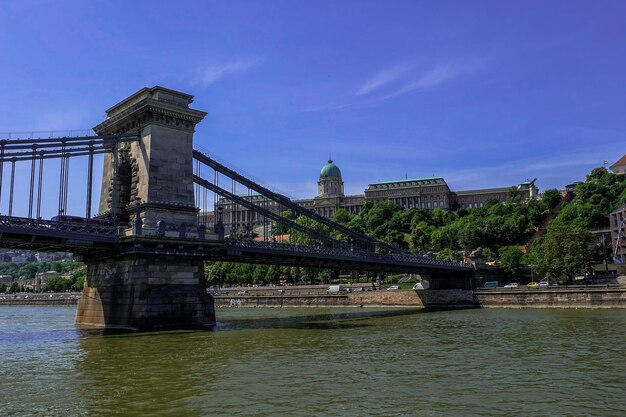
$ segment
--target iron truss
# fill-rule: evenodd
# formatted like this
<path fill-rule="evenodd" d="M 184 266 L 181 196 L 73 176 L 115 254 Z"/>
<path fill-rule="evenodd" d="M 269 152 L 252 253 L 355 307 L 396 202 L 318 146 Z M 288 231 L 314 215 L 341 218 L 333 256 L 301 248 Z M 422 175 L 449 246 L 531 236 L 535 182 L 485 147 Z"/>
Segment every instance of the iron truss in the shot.
<path fill-rule="evenodd" d="M 272 191 L 240 174 L 199 151 L 193 150 L 193 157 L 197 162 L 206 166 L 257 193 L 269 200 L 274 202 L 291 211 L 297 216 L 304 216 L 328 228 L 349 238 L 349 244 L 355 244 L 371 249 L 377 248 L 387 253 L 410 254 L 408 252 L 366 235 L 354 231 L 295 203 L 287 197 Z M 193 180 L 199 185 L 219 194 L 224 197 L 264 216 L 269 217 L 268 211 L 259 206 L 229 192 L 208 180 L 196 175 Z M 285 222 L 283 217 L 279 215 L 280 219 L 272 218 L 288 227 L 293 227 L 292 223 Z M 305 233 L 314 236 L 316 232 L 308 227 Z M 345 246 L 346 242 L 341 244 Z"/>
<path fill-rule="evenodd" d="M 69 137 L 38 139 L 4 139 L 0 140 L 0 162 L 11 162 L 28 161 L 42 159 L 84 156 L 112 152 L 117 144 L 126 142 L 139 140 L 139 134 L 121 134 L 119 135 Z"/>
<path fill-rule="evenodd" d="M 40 139 L 6 139 L 0 140 L 0 198 L 2 194 L 4 163 L 11 165 L 10 174 L 8 212 L 10 217 L 13 213 L 13 202 L 15 183 L 16 163 L 23 162 L 30 162 L 30 179 L 28 217 L 40 218 L 41 213 L 42 189 L 44 174 L 44 161 L 50 159 L 60 159 L 61 163 L 60 170 L 58 208 L 59 215 L 66 213 L 67 209 L 67 204 L 70 158 L 88 156 L 86 199 L 86 218 L 91 217 L 93 166 L 94 155 L 117 151 L 120 143 L 139 140 L 139 135 L 135 133 L 118 135 L 65 137 Z"/>

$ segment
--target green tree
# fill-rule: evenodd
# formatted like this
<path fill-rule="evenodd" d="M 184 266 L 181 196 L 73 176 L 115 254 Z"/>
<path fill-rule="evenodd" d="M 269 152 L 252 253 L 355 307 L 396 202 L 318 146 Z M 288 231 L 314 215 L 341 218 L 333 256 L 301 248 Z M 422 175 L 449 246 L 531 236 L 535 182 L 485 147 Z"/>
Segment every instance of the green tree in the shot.
<path fill-rule="evenodd" d="M 594 237 L 587 229 L 579 226 L 561 225 L 550 226 L 546 235 L 542 238 L 536 240 L 531 248 L 530 257 L 533 270 L 551 280 L 559 280 L 564 277 L 567 281 L 573 280 L 574 276 L 589 271 L 592 263 L 598 258 L 594 246 Z"/>
<path fill-rule="evenodd" d="M 270 283 L 274 284 L 278 284 L 280 279 L 281 273 L 280 268 L 279 266 L 271 265 L 268 270 L 266 277 L 267 282 Z"/>
<path fill-rule="evenodd" d="M 265 282 L 267 273 L 268 273 L 269 267 L 268 265 L 261 264 L 257 264 L 255 265 L 254 266 L 254 271 L 252 275 L 252 282 L 256 284 L 264 283 Z"/>
<path fill-rule="evenodd" d="M 396 227 L 392 227 L 395 225 L 391 221 L 395 213 L 403 210 L 403 208 L 388 201 L 383 201 L 373 205 L 371 209 L 366 212 L 363 218 L 368 231 L 377 238 L 382 238 L 393 230 L 398 232 L 397 223 L 396 221 Z"/>
<path fill-rule="evenodd" d="M 0 275 L 10 275 L 14 277 L 18 277 L 18 269 L 20 267 L 16 264 L 9 262 L 4 262 L 0 263 Z"/>
<path fill-rule="evenodd" d="M 437 255 L 436 259 L 442 261 L 448 261 L 452 262 L 461 261 L 463 256 L 456 251 L 455 251 L 449 248 L 443 248 Z"/>
<path fill-rule="evenodd" d="M 341 208 L 332 216 L 332 220 L 340 224 L 345 226 L 349 224 L 353 217 L 357 217 L 349 212 L 345 209 Z"/>
<path fill-rule="evenodd" d="M 426 221 L 421 221 L 414 226 L 411 233 L 411 242 L 412 248 L 415 252 L 422 253 L 426 252 L 432 249 L 432 241 L 431 237 L 433 233 L 436 229 L 436 227 L 425 222 Z"/>
<path fill-rule="evenodd" d="M 38 271 L 39 267 L 39 263 L 35 262 L 31 262 L 29 263 L 23 264 L 23 265 L 19 267 L 18 272 L 19 277 L 22 277 L 26 279 L 33 279 Z"/>
<path fill-rule="evenodd" d="M 71 289 L 75 291 L 82 291 L 86 277 L 87 271 L 87 266 L 81 263 L 76 263 L 76 268 L 72 270 L 71 277 L 72 284 Z"/>
<path fill-rule="evenodd" d="M 65 277 L 59 276 L 60 277 L 50 278 L 46 280 L 43 286 L 43 292 L 54 292 L 69 291 L 71 288 L 73 283 L 72 280 Z"/>
<path fill-rule="evenodd" d="M 517 246 L 507 246 L 500 249 L 500 267 L 503 272 L 510 278 L 515 279 L 521 277 L 524 266 L 523 262 L 524 254 L 519 250 Z"/>
<path fill-rule="evenodd" d="M 321 243 L 318 239 L 312 236 L 307 233 L 299 231 L 294 229 L 295 230 L 291 230 L 289 238 L 290 243 L 311 246 L 320 245 Z M 326 236 L 330 236 L 330 231 L 328 227 L 310 218 L 304 216 L 300 216 L 296 219 L 296 223 L 302 226 L 304 226 Z"/>
<path fill-rule="evenodd" d="M 278 235 L 287 234 L 290 232 L 290 228 L 282 225 L 280 222 L 274 221 L 272 223 L 272 229 L 275 235 Z M 286 210 L 281 213 L 281 217 L 283 217 L 290 220 L 295 220 L 295 216 L 292 211 L 288 210 Z"/>
<path fill-rule="evenodd" d="M 519 203 L 521 200 L 521 192 L 518 187 L 511 187 L 508 192 L 507 195 L 507 201 L 510 202 Z"/>
<path fill-rule="evenodd" d="M 496 260 L 496 256 L 494 255 L 494 251 L 490 248 L 488 247 L 486 247 L 482 249 L 482 253 L 486 261 L 490 262 Z"/>
<path fill-rule="evenodd" d="M 560 202 L 562 198 L 561 192 L 556 189 L 549 189 L 544 191 L 541 197 L 541 199 L 549 210 L 553 210 Z"/>

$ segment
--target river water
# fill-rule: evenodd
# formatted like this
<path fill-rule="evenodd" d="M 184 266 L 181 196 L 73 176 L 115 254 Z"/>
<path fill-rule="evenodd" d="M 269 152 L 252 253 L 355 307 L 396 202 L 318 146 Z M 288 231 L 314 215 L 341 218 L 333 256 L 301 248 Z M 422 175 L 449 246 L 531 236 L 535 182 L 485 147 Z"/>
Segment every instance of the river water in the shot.
<path fill-rule="evenodd" d="M 73 325 L 75 307 L 0 307 L 0 416 L 466 416 L 626 416 L 626 310 L 506 310 L 494 309 L 430 312 L 409 310 L 300 308 L 296 309 L 218 309 L 219 326 L 212 332 L 193 331 L 108 335 L 78 331 Z"/>

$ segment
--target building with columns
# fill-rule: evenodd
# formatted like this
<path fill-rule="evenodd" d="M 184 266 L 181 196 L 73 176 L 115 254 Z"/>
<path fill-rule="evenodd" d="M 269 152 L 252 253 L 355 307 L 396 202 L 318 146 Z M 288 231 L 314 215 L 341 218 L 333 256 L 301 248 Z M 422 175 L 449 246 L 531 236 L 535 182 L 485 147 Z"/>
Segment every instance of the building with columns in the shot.
<path fill-rule="evenodd" d="M 442 177 L 409 178 L 372 182 L 366 187 L 363 194 L 345 196 L 341 170 L 332 160 L 328 160 L 327 164 L 322 167 L 318 181 L 318 195 L 310 199 L 294 200 L 300 205 L 326 217 L 332 217 L 340 208 L 354 214 L 359 214 L 367 202 L 389 201 L 405 208 L 439 209 L 451 209 L 456 207 L 473 208 L 482 207 L 487 200 L 493 199 L 504 202 L 511 188 L 518 188 L 523 201 L 537 196 L 538 190 L 534 184 L 535 180 L 522 182 L 516 186 L 473 190 L 452 191 Z M 217 205 L 227 232 L 243 226 L 249 229 L 260 228 L 267 229 L 270 222 L 246 208 L 221 198 Z M 276 214 L 280 214 L 284 209 L 275 203 L 258 194 L 249 194 L 242 197 Z M 201 213 L 201 222 L 209 226 L 213 226 L 215 219 L 214 213 Z"/>

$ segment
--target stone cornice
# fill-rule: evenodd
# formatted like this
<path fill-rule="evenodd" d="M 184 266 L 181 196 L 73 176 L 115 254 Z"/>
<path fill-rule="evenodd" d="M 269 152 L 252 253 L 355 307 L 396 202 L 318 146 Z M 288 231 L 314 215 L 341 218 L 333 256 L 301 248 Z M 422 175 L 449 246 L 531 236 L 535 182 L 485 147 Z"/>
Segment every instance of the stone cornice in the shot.
<path fill-rule="evenodd" d="M 107 120 L 94 127 L 94 131 L 98 134 L 115 134 L 138 130 L 149 124 L 156 124 L 176 129 L 193 131 L 196 124 L 203 120 L 207 113 L 205 112 L 167 103 L 150 97 L 146 97 L 139 102 L 130 105 L 124 108 L 117 113 L 110 114 Z"/>
<path fill-rule="evenodd" d="M 169 201 L 153 201 L 149 202 L 142 202 L 139 206 L 140 210 L 142 211 L 146 209 L 155 208 L 166 210 L 169 210 L 177 212 L 198 212 L 201 210 L 193 204 L 189 204 L 177 202 Z M 136 210 L 136 206 L 133 202 L 126 207 L 127 213 L 132 214 Z"/>

